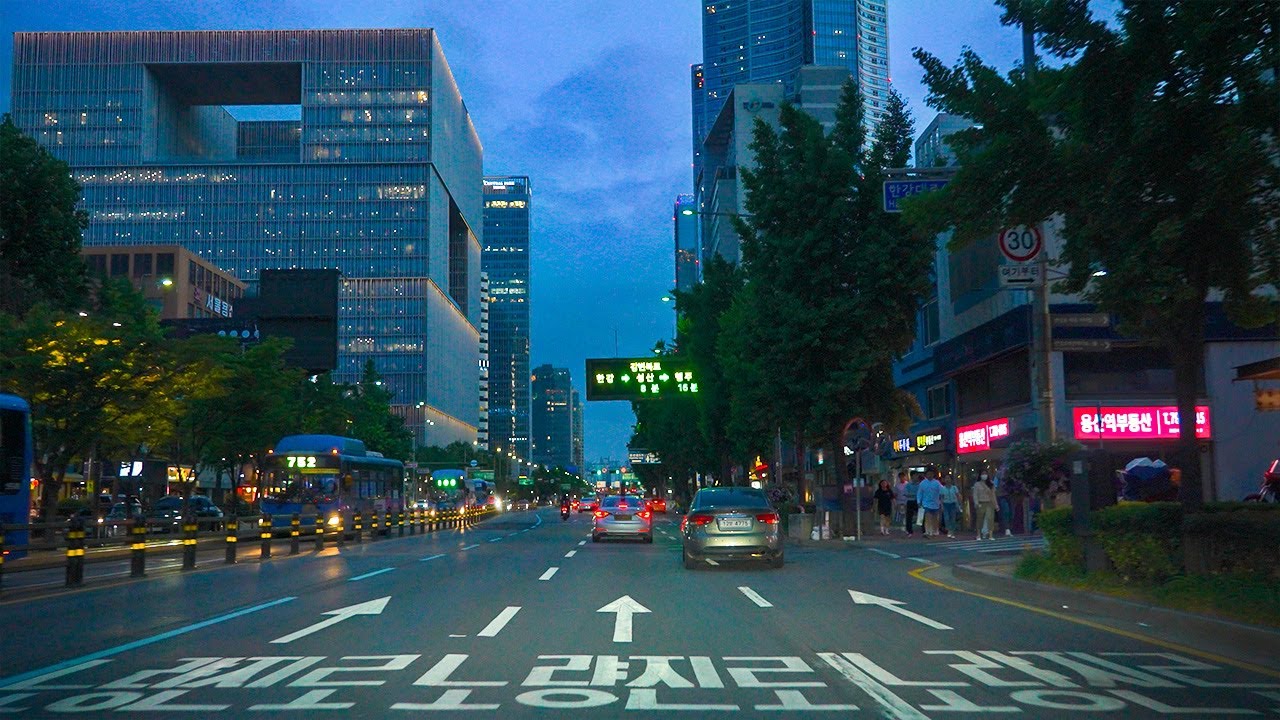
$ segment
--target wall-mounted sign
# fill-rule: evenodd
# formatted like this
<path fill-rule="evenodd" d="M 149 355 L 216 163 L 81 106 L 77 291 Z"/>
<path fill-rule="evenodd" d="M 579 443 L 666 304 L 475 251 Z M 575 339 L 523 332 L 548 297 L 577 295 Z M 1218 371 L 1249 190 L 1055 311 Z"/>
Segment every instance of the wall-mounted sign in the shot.
<path fill-rule="evenodd" d="M 993 442 L 1008 437 L 1010 433 L 1010 425 L 1007 417 L 987 421 L 982 423 L 956 427 L 956 453 L 963 454 L 983 451 L 990 449 Z"/>
<path fill-rule="evenodd" d="M 943 430 L 939 428 L 932 428 L 927 430 L 917 432 L 909 436 L 895 439 L 892 444 L 892 452 L 900 454 L 923 452 L 932 452 L 941 450 L 944 439 Z"/>
<path fill-rule="evenodd" d="M 1180 437 L 1180 418 L 1177 408 L 1172 406 L 1105 407 L 1077 407 L 1073 409 L 1074 438 L 1083 440 L 1174 439 Z M 1195 424 L 1196 438 L 1211 439 L 1211 431 L 1208 406 L 1197 406 Z"/>
<path fill-rule="evenodd" d="M 628 453 L 629 465 L 657 465 L 661 464 L 661 460 L 658 454 L 641 448 L 629 448 Z"/>
<path fill-rule="evenodd" d="M 699 379 L 695 374 L 691 364 L 686 358 L 626 358 L 586 359 L 587 400 L 642 400 L 674 395 L 691 395 L 699 392 Z"/>

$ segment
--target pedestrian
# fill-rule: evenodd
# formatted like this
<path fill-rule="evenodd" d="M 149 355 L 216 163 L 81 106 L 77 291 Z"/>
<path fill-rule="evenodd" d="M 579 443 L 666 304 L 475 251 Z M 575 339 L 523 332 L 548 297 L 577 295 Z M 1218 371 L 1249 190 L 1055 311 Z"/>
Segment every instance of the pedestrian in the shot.
<path fill-rule="evenodd" d="M 977 540 L 992 539 L 993 535 L 996 507 L 997 501 L 995 487 L 988 473 L 984 471 L 980 474 L 979 480 L 973 485 L 972 499 L 975 509 L 975 525 L 978 530 Z"/>
<path fill-rule="evenodd" d="M 1000 525 L 1004 528 L 1004 536 L 1012 536 L 1012 499 L 1009 491 L 1010 485 L 1004 480 L 1004 467 L 997 472 L 994 482 Z"/>
<path fill-rule="evenodd" d="M 917 498 L 919 505 L 923 510 L 924 518 L 924 534 L 926 538 L 936 537 L 939 533 L 939 523 L 941 508 L 942 485 L 937 478 L 937 471 L 931 468 L 925 473 L 925 478 L 919 485 L 917 492 Z"/>
<path fill-rule="evenodd" d="M 895 514 L 892 521 L 892 525 L 904 524 L 906 495 L 905 488 L 908 482 L 908 474 L 905 470 L 898 473 L 898 482 L 893 488 L 895 499 Z"/>
<path fill-rule="evenodd" d="M 954 538 L 957 527 L 959 503 L 959 490 L 950 474 L 946 472 L 942 479 L 942 511 L 944 530 L 949 538 Z"/>
<path fill-rule="evenodd" d="M 880 534 L 889 536 L 889 532 L 895 497 L 893 490 L 888 480 L 881 480 L 878 487 L 873 496 L 877 504 L 877 511 L 879 516 Z"/>
<path fill-rule="evenodd" d="M 918 505 L 917 502 L 917 495 L 919 483 L 915 474 L 910 474 L 906 483 L 903 488 L 903 496 L 905 499 L 904 528 L 908 536 L 913 535 Z"/>

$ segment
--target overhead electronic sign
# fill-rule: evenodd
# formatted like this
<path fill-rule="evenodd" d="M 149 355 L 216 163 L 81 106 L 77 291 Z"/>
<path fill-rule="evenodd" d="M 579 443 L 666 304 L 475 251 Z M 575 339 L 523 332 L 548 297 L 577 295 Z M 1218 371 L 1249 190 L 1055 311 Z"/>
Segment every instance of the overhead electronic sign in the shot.
<path fill-rule="evenodd" d="M 587 401 L 614 400 L 650 400 L 668 396 L 693 395 L 699 392 L 699 378 L 695 373 L 689 359 L 664 357 L 660 358 L 614 358 L 586 360 L 586 379 Z"/>

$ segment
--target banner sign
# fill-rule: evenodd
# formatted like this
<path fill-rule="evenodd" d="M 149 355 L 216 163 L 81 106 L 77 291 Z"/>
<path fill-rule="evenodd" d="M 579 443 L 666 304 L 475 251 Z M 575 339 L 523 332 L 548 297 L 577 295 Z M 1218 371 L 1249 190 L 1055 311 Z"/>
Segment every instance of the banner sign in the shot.
<path fill-rule="evenodd" d="M 1137 406 L 1133 407 L 1077 407 L 1073 409 L 1074 438 L 1082 440 L 1177 439 L 1180 435 L 1180 416 L 1175 406 Z M 1208 406 L 1196 406 L 1195 437 L 1202 439 L 1211 439 L 1211 432 Z"/>
<path fill-rule="evenodd" d="M 983 451 L 991 448 L 992 442 L 1008 437 L 1010 433 L 1010 425 L 1007 417 L 992 420 L 976 424 L 956 427 L 956 450 L 957 454 L 963 454 Z"/>

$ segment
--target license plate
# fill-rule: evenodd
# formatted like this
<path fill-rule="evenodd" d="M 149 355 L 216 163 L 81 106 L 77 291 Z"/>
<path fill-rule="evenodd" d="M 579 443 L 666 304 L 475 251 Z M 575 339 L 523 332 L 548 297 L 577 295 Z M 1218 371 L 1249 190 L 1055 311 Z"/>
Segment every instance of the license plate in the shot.
<path fill-rule="evenodd" d="M 717 525 L 719 529 L 724 530 L 749 529 L 751 526 L 751 520 L 743 518 L 741 519 L 733 518 L 721 518 L 717 520 Z"/>
<path fill-rule="evenodd" d="M 632 519 L 632 515 L 627 515 L 619 514 L 615 515 L 615 519 L 620 520 L 628 520 Z"/>

